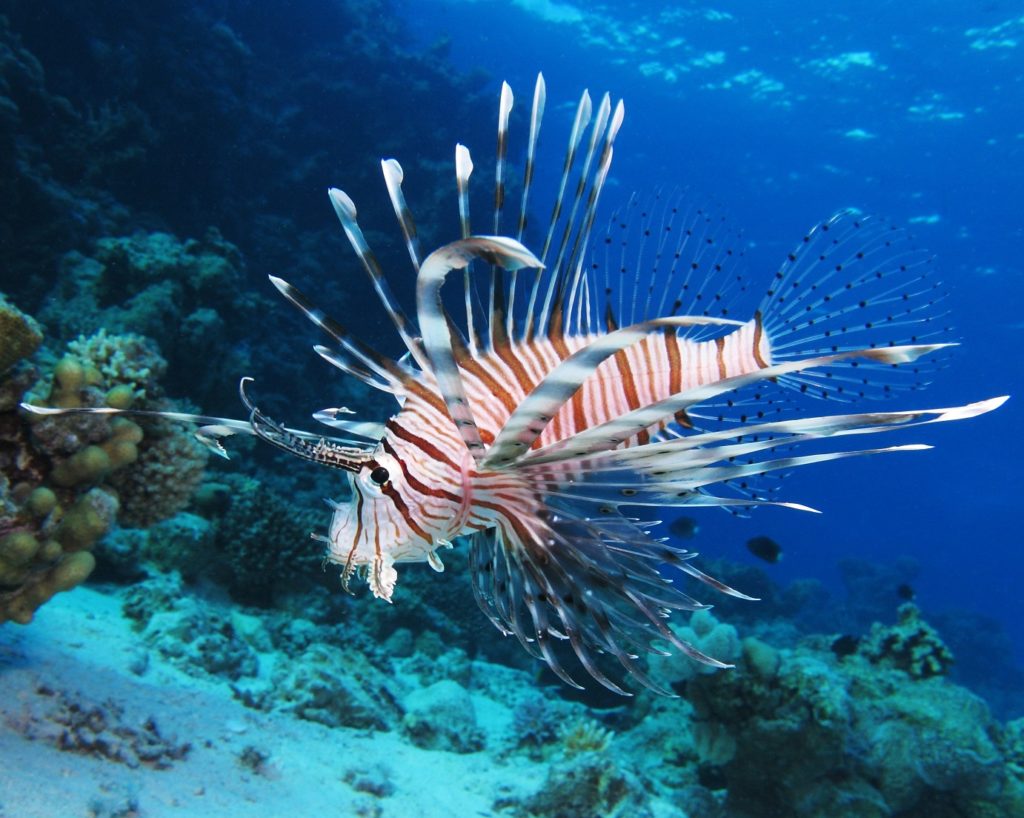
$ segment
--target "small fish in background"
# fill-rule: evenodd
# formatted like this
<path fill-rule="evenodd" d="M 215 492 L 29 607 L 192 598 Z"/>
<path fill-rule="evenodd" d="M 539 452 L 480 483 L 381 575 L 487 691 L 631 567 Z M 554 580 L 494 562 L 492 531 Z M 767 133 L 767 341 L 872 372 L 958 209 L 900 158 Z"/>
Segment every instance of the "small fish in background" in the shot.
<path fill-rule="evenodd" d="M 859 645 L 859 638 L 848 634 L 837 637 L 831 644 L 831 649 L 836 656 L 840 659 L 855 653 Z"/>
<path fill-rule="evenodd" d="M 752 538 L 747 541 L 746 545 L 751 554 L 766 562 L 774 564 L 778 562 L 782 557 L 782 547 L 772 539 L 766 536 L 762 535 Z"/>
<path fill-rule="evenodd" d="M 670 532 L 677 538 L 689 540 L 694 538 L 699 532 L 699 523 L 693 518 L 688 516 L 684 516 L 675 519 L 670 523 L 669 528 Z"/>
<path fill-rule="evenodd" d="M 897 596 L 902 600 L 907 601 L 911 601 L 915 599 L 916 593 L 913 587 L 906 583 L 898 585 L 897 592 Z"/>

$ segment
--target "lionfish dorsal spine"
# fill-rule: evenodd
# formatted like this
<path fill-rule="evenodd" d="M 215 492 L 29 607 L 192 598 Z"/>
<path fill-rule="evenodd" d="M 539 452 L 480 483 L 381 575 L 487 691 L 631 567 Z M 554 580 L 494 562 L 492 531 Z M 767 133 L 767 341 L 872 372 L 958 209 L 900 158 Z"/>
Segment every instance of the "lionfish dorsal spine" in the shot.
<path fill-rule="evenodd" d="M 461 239 L 467 239 L 471 234 L 471 222 L 469 198 L 469 183 L 474 167 L 469 149 L 465 145 L 457 144 L 455 151 L 455 166 Z M 482 345 L 476 326 L 474 317 L 473 298 L 474 291 L 470 271 L 467 265 L 463 272 L 463 290 L 467 338 L 470 353 L 476 356 L 480 352 Z"/>
<path fill-rule="evenodd" d="M 562 321 L 561 307 L 563 303 L 567 269 L 564 265 L 566 258 L 566 252 L 577 224 L 577 216 L 582 199 L 590 181 L 590 172 L 600 139 L 606 129 L 611 109 L 610 97 L 606 93 L 600 102 L 590 133 L 590 137 L 584 157 L 575 189 L 569 214 L 565 222 L 552 270 L 538 323 L 538 332 L 546 333 L 550 339 L 561 335 Z M 561 212 L 563 204 L 558 203 L 555 210 Z M 567 165 L 571 159 L 567 155 Z M 546 260 L 546 256 L 542 254 L 542 260 Z"/>
<path fill-rule="evenodd" d="M 538 74 L 533 95 L 526 155 L 523 176 L 523 184 L 516 234 L 516 240 L 522 241 L 527 222 L 527 207 L 533 181 L 537 144 L 539 137 L 546 97 L 545 83 L 542 74 Z M 505 323 L 505 337 L 511 338 L 515 330 L 515 306 L 517 294 L 518 270 L 512 270 L 510 276 Z"/>
<path fill-rule="evenodd" d="M 422 391 L 422 386 L 395 362 L 358 340 L 336 319 L 325 313 L 314 302 L 295 286 L 277 276 L 269 276 L 269 280 L 282 295 L 335 342 L 337 349 L 329 349 L 325 347 L 315 347 L 317 353 L 337 367 L 354 375 L 368 385 L 391 392 L 410 391 Z"/>
<path fill-rule="evenodd" d="M 348 238 L 372 284 L 381 303 L 399 334 L 406 348 L 421 367 L 427 367 L 428 363 L 419 342 L 409 330 L 409 321 L 400 305 L 394 297 L 378 260 L 369 245 L 358 223 L 355 204 L 349 196 L 339 189 L 330 188 L 329 197 L 336 214 Z M 395 167 L 386 164 L 384 174 L 387 180 L 389 172 L 394 173 Z M 401 170 L 399 166 L 396 187 L 400 194 Z M 405 232 L 406 224 L 399 212 L 398 219 Z"/>
<path fill-rule="evenodd" d="M 523 189 L 520 204 L 520 209 L 516 236 L 517 240 L 522 241 L 528 218 L 528 202 L 533 182 L 537 148 L 546 101 L 546 85 L 542 74 L 538 74 L 535 86 L 531 110 L 530 125 L 523 177 Z"/>
<path fill-rule="evenodd" d="M 406 201 L 402 188 L 404 173 L 399 162 L 394 158 L 381 160 L 382 172 L 391 202 L 402 232 L 414 271 L 418 273 L 421 262 L 421 251 L 414 218 Z"/>
<path fill-rule="evenodd" d="M 589 92 L 585 90 L 581 96 L 570 133 L 557 194 L 553 205 L 546 235 L 539 257 L 542 263 L 546 263 L 549 250 L 554 238 L 556 228 L 560 220 L 571 171 L 575 161 L 576 154 L 592 115 L 592 104 Z M 520 341 L 526 341 L 535 334 L 535 312 L 540 294 L 541 278 L 537 277 L 533 285 L 527 303 L 526 317 L 522 327 Z"/>

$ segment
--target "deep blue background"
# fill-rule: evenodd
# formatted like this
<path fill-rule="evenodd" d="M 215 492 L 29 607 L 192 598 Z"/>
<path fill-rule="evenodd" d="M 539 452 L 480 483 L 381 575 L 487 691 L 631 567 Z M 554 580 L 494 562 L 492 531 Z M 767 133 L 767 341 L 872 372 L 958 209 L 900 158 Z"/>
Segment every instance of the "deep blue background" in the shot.
<path fill-rule="evenodd" d="M 768 274 L 811 224 L 842 207 L 853 206 L 909 224 L 921 243 L 935 253 L 942 278 L 954 289 L 949 302 L 961 347 L 927 392 L 900 398 L 901 408 L 952 405 L 1020 391 L 1023 327 L 1020 199 L 1024 186 L 1024 12 L 1019 3 L 958 4 L 931 2 L 717 2 L 711 6 L 627 2 L 575 5 L 550 2 L 406 0 L 398 5 L 422 46 L 447 38 L 457 68 L 483 68 L 512 85 L 525 109 L 538 69 L 548 80 L 548 149 L 560 153 L 575 97 L 583 87 L 624 97 L 627 109 L 607 200 L 674 181 L 724 203 L 752 243 L 747 269 L 755 281 Z M 1018 583 L 1024 563 L 1020 464 L 1024 403 L 1019 395 L 993 415 L 953 425 L 927 427 L 907 439 L 937 445 L 933 451 L 824 465 L 787 479 L 783 494 L 825 511 L 819 516 L 766 508 L 746 521 L 704 511 L 697 546 L 705 555 L 751 560 L 742 543 L 763 532 L 784 544 L 785 560 L 770 570 L 780 579 L 811 575 L 838 586 L 837 561 L 849 555 L 884 562 L 908 554 L 923 564 L 916 586 L 919 604 L 929 610 L 971 609 L 999 618 L 1018 646 L 1024 644 L 1024 606 Z M 493 147 L 472 146 L 484 159 Z"/>

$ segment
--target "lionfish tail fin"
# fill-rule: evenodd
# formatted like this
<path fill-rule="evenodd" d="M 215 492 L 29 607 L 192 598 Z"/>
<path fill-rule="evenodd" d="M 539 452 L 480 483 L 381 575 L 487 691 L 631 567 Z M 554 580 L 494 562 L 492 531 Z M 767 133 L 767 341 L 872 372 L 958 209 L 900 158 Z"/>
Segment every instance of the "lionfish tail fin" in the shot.
<path fill-rule="evenodd" d="M 815 397 L 843 401 L 887 396 L 893 392 L 919 389 L 927 385 L 928 377 L 941 357 L 931 354 L 949 347 L 950 330 L 941 303 L 947 293 L 935 276 L 930 255 L 916 247 L 907 232 L 879 218 L 848 209 L 815 226 L 786 257 L 761 301 L 757 319 L 763 324 L 765 347 L 763 356 L 774 363 L 897 346 L 924 348 L 926 354 L 898 361 L 852 356 L 815 369 L 781 377 L 779 383 Z"/>

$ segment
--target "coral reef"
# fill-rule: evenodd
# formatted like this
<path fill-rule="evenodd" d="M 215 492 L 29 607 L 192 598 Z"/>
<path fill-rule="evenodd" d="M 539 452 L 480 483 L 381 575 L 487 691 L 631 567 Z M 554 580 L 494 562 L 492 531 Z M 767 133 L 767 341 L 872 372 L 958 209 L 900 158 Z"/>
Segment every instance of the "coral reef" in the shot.
<path fill-rule="evenodd" d="M 517 805 L 516 813 L 527 818 L 575 818 L 579 816 L 593 816 L 653 818 L 643 786 L 633 774 L 623 769 L 608 751 L 591 751 L 576 754 L 552 765 L 543 786 L 534 794 Z"/>
<path fill-rule="evenodd" d="M 209 452 L 193 435 L 189 429 L 169 422 L 149 424 L 146 435 L 139 447 L 137 458 L 132 467 L 118 472 L 108 481 L 117 491 L 123 508 L 118 521 L 125 526 L 144 528 L 170 518 L 187 505 L 204 478 Z"/>
<path fill-rule="evenodd" d="M 61 296 L 46 303 L 39 316 L 59 338 L 95 332 L 87 348 L 71 350 L 104 371 L 109 364 L 101 341 L 107 332 L 126 336 L 141 333 L 160 348 L 167 361 L 161 360 L 159 378 L 169 366 L 172 376 L 167 382 L 175 389 L 187 390 L 193 399 L 201 400 L 224 388 L 222 372 L 242 373 L 252 366 L 246 350 L 237 343 L 246 338 L 259 309 L 266 307 L 266 300 L 242 287 L 245 266 L 239 250 L 211 227 L 202 240 L 180 240 L 169 233 L 138 231 L 129 236 L 108 236 L 98 239 L 89 256 L 73 250 L 60 260 L 57 291 Z M 227 318 L 211 305 L 223 302 L 226 293 L 234 294 Z M 145 357 L 128 351 L 125 357 L 139 368 L 145 367 Z M 197 360 L 203 360 L 202 368 L 194 366 Z"/>
<path fill-rule="evenodd" d="M 832 635 L 810 635 L 794 647 L 778 647 L 765 639 L 740 636 L 703 610 L 679 633 L 699 645 L 724 647 L 736 668 L 723 671 L 681 673 L 670 666 L 657 672 L 686 698 L 667 699 L 645 692 L 627 705 L 600 711 L 566 699 L 559 688 L 539 690 L 533 674 L 468 656 L 428 629 L 401 629 L 381 641 L 366 616 L 342 616 L 343 628 L 268 609 L 249 609 L 212 597 L 194 598 L 178 578 L 158 577 L 123 591 L 126 613 L 138 620 L 144 643 L 190 674 L 225 681 L 240 701 L 258 710 L 283 712 L 336 729 L 386 731 L 421 750 L 461 754 L 486 751 L 508 764 L 545 764 L 547 774 L 526 786 L 512 787 L 494 801 L 494 809 L 521 816 L 646 815 L 667 818 L 743 818 L 773 814 L 805 818 L 893 818 L 978 818 L 1018 814 L 1024 804 L 1024 727 L 996 723 L 982 700 L 929 670 L 928 660 L 907 663 L 906 657 L 943 656 L 943 649 L 916 609 L 905 609 L 897 626 L 880 627 L 853 652 L 841 658 L 831 650 Z M 361 768 L 350 777 L 368 792 L 391 792 L 386 773 L 377 776 Z M 925 644 L 928 652 L 908 652 L 906 646 Z M 186 519 L 165 528 L 188 527 Z"/>
<path fill-rule="evenodd" d="M 215 520 L 214 548 L 206 573 L 225 586 L 237 600 L 252 604 L 270 604 L 278 589 L 286 589 L 296 583 L 305 587 L 317 577 L 322 559 L 322 550 L 309 536 L 322 520 L 320 516 L 294 503 L 253 478 L 229 474 L 224 476 L 223 483 L 229 488 L 225 495 L 226 507 Z"/>
<path fill-rule="evenodd" d="M 726 814 L 739 818 L 774 813 L 798 816 L 933 816 L 936 803 L 946 803 L 949 815 L 979 816 L 1017 813 L 1024 791 L 1003 766 L 1000 732 L 981 699 L 931 674 L 928 663 L 907 665 L 905 671 L 875 660 L 871 651 L 842 660 L 809 646 L 772 653 L 767 645 L 745 642 L 743 660 L 736 672 L 695 676 L 685 687 L 695 710 L 692 731 L 695 750 L 706 772 L 705 779 L 727 790 Z M 901 641 L 893 664 L 905 664 Z M 912 633 L 923 632 L 918 621 Z"/>
<path fill-rule="evenodd" d="M 700 651 L 727 663 L 736 660 L 740 654 L 740 641 L 736 628 L 732 625 L 720 623 L 707 609 L 692 613 L 688 626 L 673 626 L 677 635 Z M 712 667 L 697 663 L 683 655 L 674 654 L 670 656 L 652 656 L 649 660 L 651 680 L 668 690 L 679 688 L 696 675 L 715 671 Z"/>
<path fill-rule="evenodd" d="M 92 549 L 118 520 L 152 522 L 179 511 L 201 479 L 207 455 L 178 428 L 162 437 L 146 433 L 142 426 L 124 418 L 101 415 L 42 417 L 20 412 L 19 401 L 64 408 L 87 407 L 152 407 L 161 390 L 157 380 L 166 366 L 154 344 L 136 335 L 110 335 L 102 330 L 89 337 L 79 337 L 56 355 L 43 351 L 0 374 L 0 621 L 30 622 L 35 610 L 57 593 L 82 583 L 96 567 Z"/>

